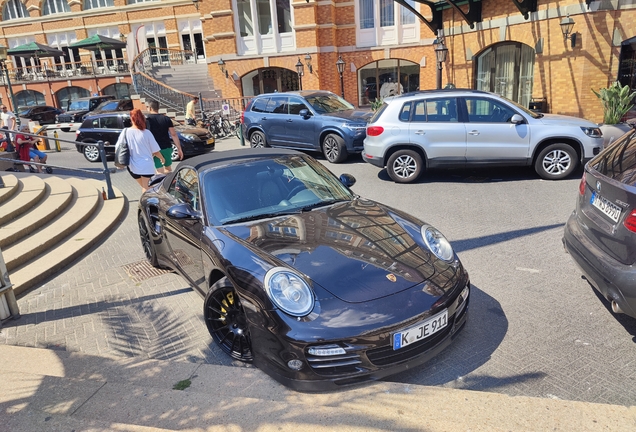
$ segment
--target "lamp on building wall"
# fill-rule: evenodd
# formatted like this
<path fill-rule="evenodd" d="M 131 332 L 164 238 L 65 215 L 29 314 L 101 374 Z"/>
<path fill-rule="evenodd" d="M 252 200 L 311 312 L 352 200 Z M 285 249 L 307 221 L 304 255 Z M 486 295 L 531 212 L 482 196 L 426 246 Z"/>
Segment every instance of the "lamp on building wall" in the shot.
<path fill-rule="evenodd" d="M 125 42 L 127 38 L 127 36 L 120 32 L 119 37 L 119 39 L 123 42 Z"/>
<path fill-rule="evenodd" d="M 566 41 L 569 39 L 571 40 L 571 47 L 574 48 L 576 43 L 576 33 L 572 33 L 572 29 L 575 23 L 573 19 L 568 14 L 561 22 L 560 24 L 562 32 Z"/>
<path fill-rule="evenodd" d="M 437 65 L 438 66 L 437 73 L 437 89 L 441 89 L 442 77 L 442 72 L 443 64 L 446 60 L 448 52 L 448 48 L 445 46 L 441 32 L 441 30 L 438 30 L 438 37 L 435 42 L 436 44 L 435 50 Z"/>
<path fill-rule="evenodd" d="M 313 67 L 311 63 L 312 59 L 311 55 L 308 52 L 305 56 L 305 62 L 309 70 L 310 74 L 313 74 Z"/>
<path fill-rule="evenodd" d="M 295 66 L 298 75 L 299 83 L 299 89 L 302 90 L 302 77 L 304 74 L 304 66 L 301 62 L 299 57 L 298 60 Z"/>
<path fill-rule="evenodd" d="M 339 74 L 340 77 L 341 93 L 342 98 L 345 98 L 344 89 L 343 72 L 344 74 L 345 63 L 341 57 L 340 55 L 336 63 L 337 70 Z"/>
<path fill-rule="evenodd" d="M 228 72 L 226 68 L 225 63 L 221 58 L 217 63 L 222 73 L 223 74 L 224 74 L 227 79 L 229 76 Z"/>
<path fill-rule="evenodd" d="M 13 105 L 12 110 L 17 112 L 17 105 L 11 84 L 8 69 L 6 65 L 6 61 L 8 57 L 7 51 L 7 47 L 0 45 L 0 67 L 4 74 L 7 83 L 7 87 L 11 101 L 12 105 Z M 17 125 L 20 125 L 20 117 L 17 115 L 16 120 Z"/>
<path fill-rule="evenodd" d="M 192 0 L 192 1 L 195 6 L 198 12 L 199 8 L 199 1 L 201 0 Z"/>

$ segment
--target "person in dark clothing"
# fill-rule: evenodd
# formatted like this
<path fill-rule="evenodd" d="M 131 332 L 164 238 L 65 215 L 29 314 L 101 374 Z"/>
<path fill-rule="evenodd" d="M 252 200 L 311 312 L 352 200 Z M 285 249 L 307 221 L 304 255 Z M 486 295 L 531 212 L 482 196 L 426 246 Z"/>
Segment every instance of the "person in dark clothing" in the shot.
<path fill-rule="evenodd" d="M 154 159 L 156 169 L 158 173 L 166 174 L 172 171 L 171 165 L 172 163 L 172 142 L 177 148 L 179 161 L 183 159 L 183 153 L 177 133 L 173 126 L 172 120 L 168 117 L 158 112 L 159 104 L 156 100 L 149 100 L 146 104 L 150 113 L 147 117 L 146 122 L 148 128 L 155 138 L 161 149 L 161 153 L 165 159 L 165 163 L 162 165 L 160 160 L 156 157 Z"/>

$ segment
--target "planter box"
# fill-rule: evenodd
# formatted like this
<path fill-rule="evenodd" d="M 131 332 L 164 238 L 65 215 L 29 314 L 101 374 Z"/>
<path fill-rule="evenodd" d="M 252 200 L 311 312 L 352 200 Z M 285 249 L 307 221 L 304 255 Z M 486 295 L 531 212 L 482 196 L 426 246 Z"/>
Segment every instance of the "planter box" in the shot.
<path fill-rule="evenodd" d="M 630 125 L 626 123 L 621 123 L 613 125 L 600 124 L 599 127 L 603 134 L 603 148 L 606 148 L 617 139 L 619 138 L 632 129 Z"/>

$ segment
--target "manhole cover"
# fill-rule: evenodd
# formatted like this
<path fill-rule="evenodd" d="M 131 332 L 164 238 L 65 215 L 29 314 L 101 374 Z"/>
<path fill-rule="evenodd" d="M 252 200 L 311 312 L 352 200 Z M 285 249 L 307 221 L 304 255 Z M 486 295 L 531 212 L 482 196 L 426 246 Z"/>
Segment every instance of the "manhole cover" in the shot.
<path fill-rule="evenodd" d="M 150 265 L 149 261 L 143 260 L 141 261 L 124 265 L 123 267 L 126 272 L 131 279 L 136 282 L 141 282 L 145 280 L 171 272 L 170 270 L 166 270 L 158 269 Z"/>

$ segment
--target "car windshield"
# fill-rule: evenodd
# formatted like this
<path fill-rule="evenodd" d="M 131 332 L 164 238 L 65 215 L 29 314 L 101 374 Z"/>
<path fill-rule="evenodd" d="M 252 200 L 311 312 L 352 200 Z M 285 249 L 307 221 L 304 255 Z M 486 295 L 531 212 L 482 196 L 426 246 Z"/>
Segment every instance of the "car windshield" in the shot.
<path fill-rule="evenodd" d="M 228 224 L 271 217 L 279 215 L 298 213 L 322 206 L 353 199 L 355 195 L 321 164 L 309 157 L 302 155 L 285 155 L 267 159 L 255 159 L 208 170 L 202 175 L 202 188 L 205 199 L 205 206 L 209 220 L 219 224 Z"/>
<path fill-rule="evenodd" d="M 317 95 L 315 96 L 310 96 L 305 98 L 309 104 L 313 107 L 316 112 L 320 114 L 331 113 L 349 110 L 351 110 L 355 108 L 348 102 L 342 98 L 336 95 Z"/>
<path fill-rule="evenodd" d="M 32 108 L 25 108 L 20 111 L 19 110 L 19 115 L 22 116 L 28 115 L 31 109 Z"/>
<path fill-rule="evenodd" d="M 501 96 L 504 99 L 508 102 L 515 105 L 519 110 L 521 110 L 528 115 L 534 118 L 540 118 L 545 116 L 541 113 L 538 113 L 533 111 L 516 102 Z"/>
<path fill-rule="evenodd" d="M 96 110 L 105 111 L 116 110 L 118 106 L 118 102 L 116 101 L 114 102 L 104 102 L 99 105 L 96 109 Z"/>
<path fill-rule="evenodd" d="M 73 111 L 86 110 L 89 108 L 89 101 L 87 100 L 84 100 L 80 101 L 72 101 L 69 107 L 69 111 Z"/>

